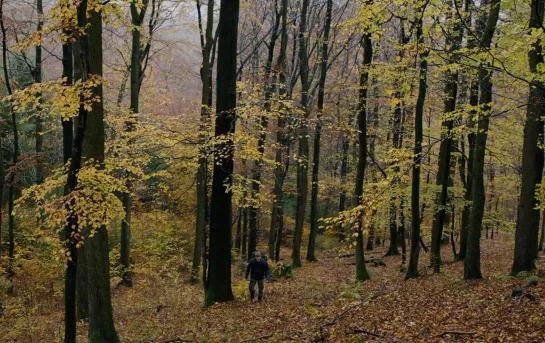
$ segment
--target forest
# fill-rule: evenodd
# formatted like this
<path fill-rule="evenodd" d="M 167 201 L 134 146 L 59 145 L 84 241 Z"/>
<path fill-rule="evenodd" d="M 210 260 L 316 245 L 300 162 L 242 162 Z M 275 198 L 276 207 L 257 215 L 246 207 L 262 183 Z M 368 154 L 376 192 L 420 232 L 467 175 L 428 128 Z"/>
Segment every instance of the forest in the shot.
<path fill-rule="evenodd" d="M 543 180 L 545 157 L 545 0 L 0 0 L 0 343 L 353 342 L 545 342 L 545 184 Z"/>

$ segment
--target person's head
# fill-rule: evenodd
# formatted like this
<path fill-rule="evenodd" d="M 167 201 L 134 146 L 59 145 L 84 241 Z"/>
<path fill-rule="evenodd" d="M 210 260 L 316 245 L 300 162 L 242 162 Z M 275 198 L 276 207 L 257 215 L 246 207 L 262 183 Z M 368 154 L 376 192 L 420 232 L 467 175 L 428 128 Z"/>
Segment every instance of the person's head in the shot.
<path fill-rule="evenodd" d="M 255 253 L 254 251 L 254 256 L 258 262 L 259 261 L 260 261 L 262 257 L 261 253 L 260 251 L 256 251 Z"/>

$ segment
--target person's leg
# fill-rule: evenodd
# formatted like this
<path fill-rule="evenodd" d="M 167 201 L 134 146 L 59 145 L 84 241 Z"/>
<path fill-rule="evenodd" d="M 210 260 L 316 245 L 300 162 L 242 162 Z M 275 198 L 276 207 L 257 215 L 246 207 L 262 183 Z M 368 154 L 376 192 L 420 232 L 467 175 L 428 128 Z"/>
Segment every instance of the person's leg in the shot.
<path fill-rule="evenodd" d="M 258 286 L 258 301 L 261 302 L 263 297 L 264 281 L 265 280 L 257 280 Z"/>
<path fill-rule="evenodd" d="M 255 295 L 255 286 L 256 280 L 252 278 L 250 280 L 249 286 L 250 296 L 250 300 L 253 300 Z"/>

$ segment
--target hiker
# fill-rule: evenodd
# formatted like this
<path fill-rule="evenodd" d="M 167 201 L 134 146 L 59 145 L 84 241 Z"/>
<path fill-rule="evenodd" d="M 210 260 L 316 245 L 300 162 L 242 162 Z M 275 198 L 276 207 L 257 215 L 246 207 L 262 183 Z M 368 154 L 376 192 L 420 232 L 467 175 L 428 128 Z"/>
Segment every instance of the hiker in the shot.
<path fill-rule="evenodd" d="M 253 253 L 254 257 L 250 260 L 246 269 L 245 278 L 248 279 L 248 275 L 251 275 L 249 286 L 250 294 L 250 300 L 253 300 L 255 295 L 255 285 L 257 282 L 258 288 L 258 301 L 261 302 L 263 297 L 264 279 L 270 280 L 270 273 L 269 266 L 266 260 L 262 256 L 261 251 L 257 251 Z"/>

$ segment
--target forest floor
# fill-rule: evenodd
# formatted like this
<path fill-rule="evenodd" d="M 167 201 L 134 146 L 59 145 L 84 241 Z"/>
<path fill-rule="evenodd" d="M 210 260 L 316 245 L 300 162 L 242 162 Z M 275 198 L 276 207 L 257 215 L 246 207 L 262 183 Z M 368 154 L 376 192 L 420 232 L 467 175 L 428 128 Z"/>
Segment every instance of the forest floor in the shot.
<path fill-rule="evenodd" d="M 236 301 L 203 308 L 203 293 L 201 287 L 189 285 L 180 278 L 151 278 L 136 274 L 133 288 L 116 288 L 112 293 L 116 327 L 122 342 L 328 342 L 545 342 L 545 257 L 541 254 L 538 264 L 539 284 L 525 289 L 543 300 L 536 304 L 527 299 L 511 298 L 512 288 L 523 284 L 526 277 L 509 277 L 508 273 L 512 260 L 513 242 L 502 239 L 491 240 L 482 239 L 482 266 L 484 280 L 463 282 L 463 262 L 454 263 L 449 245 L 444 247 L 442 273 L 433 275 L 427 267 L 430 255 L 421 251 L 422 278 L 415 280 L 404 281 L 404 273 L 400 272 L 401 256 L 384 257 L 385 266 L 378 267 L 368 264 L 373 280 L 363 283 L 355 283 L 353 257 L 333 258 L 333 253 L 322 255 L 318 262 L 308 263 L 295 271 L 295 278 L 266 283 L 264 303 L 247 301 L 247 282 L 242 275 L 243 263 L 233 265 L 233 285 Z M 56 296 L 56 300 L 36 299 L 32 311 L 10 311 L 10 298 L 5 305 L 6 311 L 0 319 L 0 342 L 61 342 L 63 329 L 62 297 Z M 366 258 L 383 256 L 385 247 L 378 247 L 372 252 L 368 252 Z M 78 328 L 81 343 L 85 341 L 85 323 Z"/>

